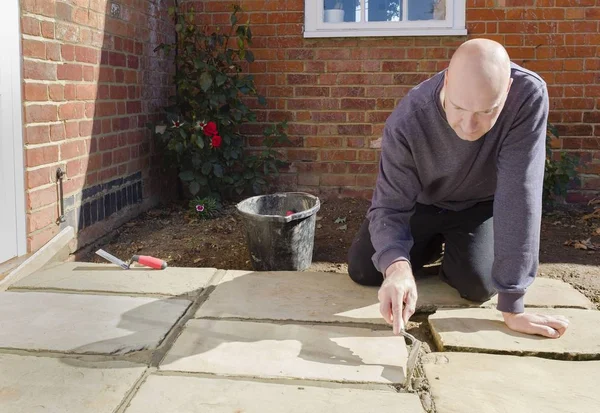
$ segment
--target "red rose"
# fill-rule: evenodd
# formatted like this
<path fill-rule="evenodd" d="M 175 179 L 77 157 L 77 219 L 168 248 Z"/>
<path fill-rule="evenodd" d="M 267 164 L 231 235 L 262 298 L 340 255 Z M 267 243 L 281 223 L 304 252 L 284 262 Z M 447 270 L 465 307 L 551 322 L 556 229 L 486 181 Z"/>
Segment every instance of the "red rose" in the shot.
<path fill-rule="evenodd" d="M 214 135 L 211 140 L 211 143 L 212 147 L 216 148 L 220 147 L 222 142 L 222 138 L 218 135 Z"/>
<path fill-rule="evenodd" d="M 209 136 L 215 135 L 219 132 L 217 132 L 217 127 L 216 123 L 211 121 L 206 124 L 203 129 L 204 133 Z"/>

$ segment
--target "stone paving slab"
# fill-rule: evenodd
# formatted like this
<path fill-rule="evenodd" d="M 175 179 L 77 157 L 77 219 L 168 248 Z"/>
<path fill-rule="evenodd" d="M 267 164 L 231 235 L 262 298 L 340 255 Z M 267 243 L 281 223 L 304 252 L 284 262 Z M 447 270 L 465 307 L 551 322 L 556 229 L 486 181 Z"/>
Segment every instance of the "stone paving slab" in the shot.
<path fill-rule="evenodd" d="M 0 354 L 0 413 L 79 413 L 83 412 L 106 413 L 113 413 L 144 371 L 146 366 L 120 361 L 87 362 L 71 359 L 50 358 Z"/>
<path fill-rule="evenodd" d="M 345 274 L 317 272 L 256 272 L 231 270 L 226 273 L 208 299 L 197 311 L 195 317 L 207 317 L 278 320 L 292 320 L 317 322 L 349 322 L 386 325 L 380 314 L 376 288 L 361 286 L 355 283 Z"/>
<path fill-rule="evenodd" d="M 347 274 L 312 272 L 269 272 L 227 271 L 215 290 L 195 314 L 196 318 L 208 317 L 275 320 L 289 320 L 319 322 L 343 322 L 386 325 L 380 313 L 376 287 L 361 286 L 353 282 Z M 525 300 L 527 306 L 548 307 L 570 307 L 593 308 L 593 303 L 565 282 L 538 277 L 528 291 Z M 417 311 L 433 311 L 438 308 L 471 307 L 496 307 L 496 298 L 484 303 L 475 303 L 461 298 L 457 291 L 443 282 L 437 276 L 417 277 L 418 295 Z"/>
<path fill-rule="evenodd" d="M 161 370 L 206 373 L 235 376 L 245 376 L 267 378 L 287 378 L 325 380 L 344 382 L 399 383 L 404 382 L 407 359 L 407 348 L 403 337 L 393 335 L 392 331 L 374 331 L 370 329 L 317 325 L 297 325 L 215 320 L 190 320 L 166 356 L 160 367 Z"/>
<path fill-rule="evenodd" d="M 429 382 L 437 413 L 465 413 L 469 412 L 486 413 L 528 413 L 532 412 L 549 413 L 597 413 L 600 405 L 600 393 L 597 388 L 600 381 L 600 361 L 560 361 L 529 357 L 467 353 L 432 353 L 423 358 L 424 369 Z"/>
<path fill-rule="evenodd" d="M 173 376 L 161 376 L 153 375 L 147 378 L 124 413 L 281 413 L 313 413 L 317 412 L 340 413 L 363 413 L 367 412 L 388 413 L 423 413 L 418 396 L 412 394 L 378 390 L 364 390 L 352 388 L 329 388 L 292 384 L 267 383 L 237 380 Z"/>
<path fill-rule="evenodd" d="M 543 337 L 518 333 L 511 330 L 504 324 L 501 313 L 492 309 L 462 309 L 440 310 L 428 317 L 436 343 L 441 351 L 456 351 L 465 350 L 481 352 L 503 352 L 516 354 L 533 355 L 537 354 L 560 359 L 600 359 L 600 311 L 575 309 L 535 309 L 530 312 L 551 315 L 563 315 L 570 320 L 569 328 L 563 336 L 557 339 L 550 339 Z"/>
<path fill-rule="evenodd" d="M 156 348 L 174 324 L 179 319 L 190 304 L 189 300 L 170 298 L 161 299 L 141 297 L 67 294 L 36 292 L 2 292 L 0 296 L 1 333 L 0 338 L 0 348 L 53 351 L 79 353 L 124 354 L 134 351 Z"/>
<path fill-rule="evenodd" d="M 164 270 L 154 270 L 147 267 L 137 267 L 126 270 L 121 269 L 113 264 L 106 264 L 75 262 L 67 262 L 41 270 L 13 284 L 10 288 L 29 289 L 43 289 L 117 293 L 125 293 L 161 295 L 170 295 L 174 296 L 189 293 L 204 288 L 215 274 L 216 268 L 185 268 L 169 267 Z"/>

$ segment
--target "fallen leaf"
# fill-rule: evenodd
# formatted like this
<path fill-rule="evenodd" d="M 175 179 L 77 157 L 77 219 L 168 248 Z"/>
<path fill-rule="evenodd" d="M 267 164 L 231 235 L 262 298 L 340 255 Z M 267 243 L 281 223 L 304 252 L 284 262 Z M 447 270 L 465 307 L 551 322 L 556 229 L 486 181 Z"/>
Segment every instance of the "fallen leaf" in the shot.
<path fill-rule="evenodd" d="M 339 230 L 345 230 L 343 231 L 347 230 L 347 224 L 345 224 L 337 228 Z"/>
<path fill-rule="evenodd" d="M 339 217 L 335 219 L 334 223 L 338 224 L 342 224 L 346 222 L 346 217 Z"/>
<path fill-rule="evenodd" d="M 319 221 L 323 219 L 323 217 L 321 216 L 317 216 L 316 219 L 316 221 Z"/>
<path fill-rule="evenodd" d="M 600 227 L 598 227 L 597 229 L 596 227 L 595 233 L 596 235 L 600 235 Z"/>
<path fill-rule="evenodd" d="M 596 208 L 593 212 L 582 217 L 583 220 L 586 220 L 594 218 L 600 218 L 600 208 Z"/>
<path fill-rule="evenodd" d="M 321 224 L 317 224 L 317 229 L 323 228 L 322 227 L 322 225 Z"/>
<path fill-rule="evenodd" d="M 583 250 L 595 250 L 600 247 L 596 245 L 591 242 L 591 238 L 586 239 L 588 240 L 569 240 L 564 243 L 565 246 L 572 246 L 576 249 Z"/>

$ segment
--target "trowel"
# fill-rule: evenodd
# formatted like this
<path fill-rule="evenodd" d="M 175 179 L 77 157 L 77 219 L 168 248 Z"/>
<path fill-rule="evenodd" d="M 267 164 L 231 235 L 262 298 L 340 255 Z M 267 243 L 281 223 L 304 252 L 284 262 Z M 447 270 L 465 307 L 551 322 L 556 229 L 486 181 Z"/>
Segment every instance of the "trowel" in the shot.
<path fill-rule="evenodd" d="M 161 270 L 167 268 L 167 263 L 160 259 L 151 256 L 135 255 L 127 262 L 123 261 L 109 253 L 101 249 L 96 251 L 96 254 L 126 270 L 130 270 L 132 262 L 137 262 L 142 265 L 152 268 Z"/>
<path fill-rule="evenodd" d="M 404 385 L 405 389 L 406 388 L 410 387 L 411 379 L 417 364 L 420 350 L 422 342 L 417 339 L 406 331 L 405 329 L 400 330 L 400 334 L 409 340 L 410 342 L 411 349 L 409 353 L 407 362 L 406 375 Z"/>

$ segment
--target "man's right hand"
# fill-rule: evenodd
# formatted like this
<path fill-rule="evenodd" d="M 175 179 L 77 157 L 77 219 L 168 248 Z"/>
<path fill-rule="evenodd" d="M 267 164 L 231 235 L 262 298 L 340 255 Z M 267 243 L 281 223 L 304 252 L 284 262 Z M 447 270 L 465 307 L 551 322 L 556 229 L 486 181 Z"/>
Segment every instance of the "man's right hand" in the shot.
<path fill-rule="evenodd" d="M 418 296 L 414 277 L 409 263 L 405 261 L 398 261 L 391 264 L 386 270 L 386 276 L 378 292 L 378 298 L 380 302 L 380 311 L 383 317 L 389 324 L 393 324 L 393 330 L 394 334 L 399 334 L 415 311 Z"/>

